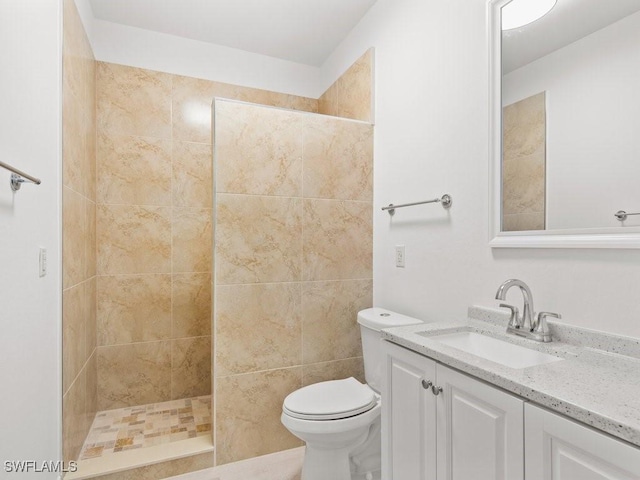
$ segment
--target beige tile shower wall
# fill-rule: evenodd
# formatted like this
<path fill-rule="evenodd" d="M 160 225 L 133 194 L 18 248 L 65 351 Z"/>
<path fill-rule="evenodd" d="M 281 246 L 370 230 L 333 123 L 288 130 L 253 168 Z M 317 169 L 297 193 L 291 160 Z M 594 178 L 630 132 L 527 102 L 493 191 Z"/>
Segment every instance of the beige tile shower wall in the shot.
<path fill-rule="evenodd" d="M 319 99 L 318 112 L 322 114 L 365 121 L 374 123 L 373 104 L 373 85 L 374 49 L 372 48 L 366 52 L 337 80 L 327 90 Z"/>
<path fill-rule="evenodd" d="M 76 460 L 96 411 L 97 406 L 96 393 L 96 251 L 95 247 L 96 207 L 95 135 L 96 131 L 95 104 L 95 60 L 73 0 L 64 0 L 63 59 L 63 457 L 65 461 Z"/>
<path fill-rule="evenodd" d="M 372 210 L 373 126 L 367 123 L 234 102 L 217 100 L 215 106 L 216 216 L 215 282 L 216 328 L 216 382 L 215 415 L 217 464 L 223 464 L 302 445 L 279 422 L 284 397 L 301 386 L 320 381 L 354 376 L 364 382 L 360 337 L 356 319 L 358 310 L 372 306 Z"/>
<path fill-rule="evenodd" d="M 545 230 L 546 180 L 546 114 L 545 91 L 505 107 L 504 108 L 503 166 L 502 171 L 503 214 L 502 231 Z"/>
<path fill-rule="evenodd" d="M 226 97 L 308 111 L 317 111 L 317 100 L 270 92 L 107 63 L 98 63 L 97 88 L 97 206 L 97 332 L 98 406 L 100 410 L 209 394 L 211 390 L 211 300 L 212 197 L 211 104 L 214 97 Z"/>

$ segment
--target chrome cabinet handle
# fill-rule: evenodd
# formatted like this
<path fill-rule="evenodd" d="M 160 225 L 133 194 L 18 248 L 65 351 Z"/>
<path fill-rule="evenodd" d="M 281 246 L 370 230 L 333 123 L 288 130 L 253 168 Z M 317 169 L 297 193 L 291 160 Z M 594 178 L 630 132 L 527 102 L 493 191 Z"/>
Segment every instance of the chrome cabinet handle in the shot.
<path fill-rule="evenodd" d="M 432 387 L 433 383 L 430 381 L 428 381 L 424 379 L 421 382 L 423 388 L 428 390 L 428 389 Z"/>
<path fill-rule="evenodd" d="M 433 385 L 431 388 L 432 389 L 432 393 L 437 396 L 438 395 L 443 391 L 443 388 L 438 386 Z"/>

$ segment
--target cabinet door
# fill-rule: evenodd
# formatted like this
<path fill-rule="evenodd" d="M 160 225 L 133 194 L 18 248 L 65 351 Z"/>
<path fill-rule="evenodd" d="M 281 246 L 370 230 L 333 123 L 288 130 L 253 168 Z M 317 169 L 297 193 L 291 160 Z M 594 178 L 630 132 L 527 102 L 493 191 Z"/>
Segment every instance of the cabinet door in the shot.
<path fill-rule="evenodd" d="M 524 475 L 524 449 L 523 440 L 524 402 L 519 398 L 439 364 L 437 370 L 437 385 L 443 389 L 437 397 L 437 462 L 438 480 L 522 480 Z"/>
<path fill-rule="evenodd" d="M 422 381 L 435 383 L 436 367 L 434 361 L 388 342 L 382 342 L 385 359 L 385 380 L 382 395 L 383 412 L 382 417 L 382 429 L 383 479 L 388 480 L 435 480 L 436 476 L 436 414 L 435 397 L 430 389 L 425 389 Z"/>
<path fill-rule="evenodd" d="M 526 479 L 531 480 L 635 480 L 640 479 L 640 449 L 619 441 L 576 422 L 533 405 L 527 403 L 525 411 Z"/>

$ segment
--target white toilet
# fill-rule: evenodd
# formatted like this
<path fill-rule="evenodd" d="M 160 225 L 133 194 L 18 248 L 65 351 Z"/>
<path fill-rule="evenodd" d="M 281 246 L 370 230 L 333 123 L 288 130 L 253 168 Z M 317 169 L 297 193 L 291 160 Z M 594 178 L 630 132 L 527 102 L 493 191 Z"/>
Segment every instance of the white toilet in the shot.
<path fill-rule="evenodd" d="M 369 308 L 358 313 L 357 321 L 360 325 L 364 362 L 366 386 L 352 378 L 323 382 L 307 386 L 293 392 L 285 398 L 281 420 L 284 426 L 294 435 L 307 443 L 302 474 L 302 480 L 380 480 L 381 458 L 380 416 L 381 408 L 380 391 L 382 380 L 383 360 L 380 347 L 380 329 L 423 323 L 419 320 L 380 308 Z"/>

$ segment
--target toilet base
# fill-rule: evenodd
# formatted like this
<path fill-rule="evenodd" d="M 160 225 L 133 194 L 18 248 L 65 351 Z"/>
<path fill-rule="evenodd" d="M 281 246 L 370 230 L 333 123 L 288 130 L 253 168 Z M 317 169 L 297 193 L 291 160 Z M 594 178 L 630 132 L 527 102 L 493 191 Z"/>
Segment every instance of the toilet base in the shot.
<path fill-rule="evenodd" d="M 322 479 L 343 480 L 352 480 L 350 466 L 349 452 L 347 449 L 333 450 L 324 450 L 307 446 L 304 459 L 302 474 L 302 480 L 318 480 Z"/>
<path fill-rule="evenodd" d="M 380 420 L 379 418 L 368 428 L 361 432 L 358 438 L 351 438 L 348 446 L 342 446 L 338 448 L 329 446 L 323 443 L 317 443 L 307 439 L 301 480 L 381 480 L 381 451 Z"/>

